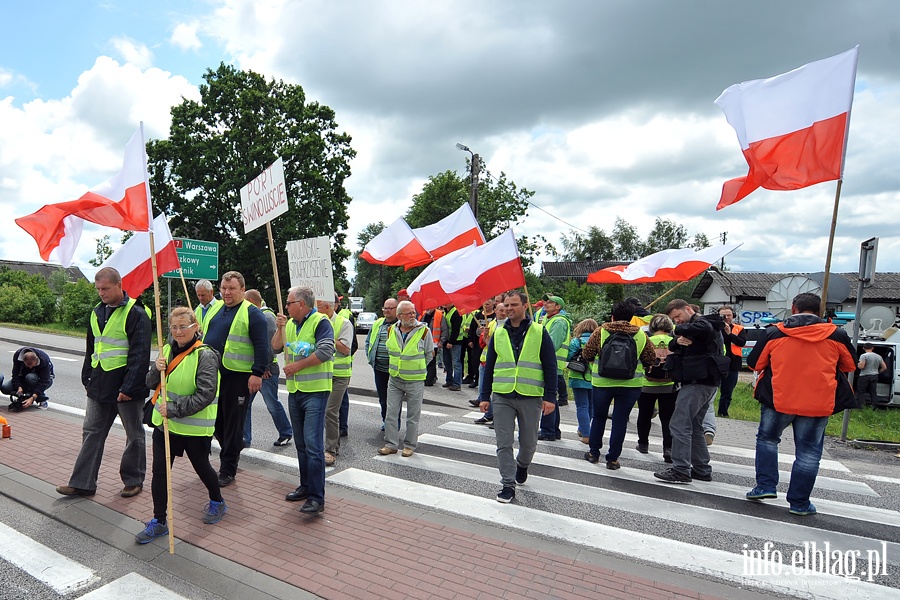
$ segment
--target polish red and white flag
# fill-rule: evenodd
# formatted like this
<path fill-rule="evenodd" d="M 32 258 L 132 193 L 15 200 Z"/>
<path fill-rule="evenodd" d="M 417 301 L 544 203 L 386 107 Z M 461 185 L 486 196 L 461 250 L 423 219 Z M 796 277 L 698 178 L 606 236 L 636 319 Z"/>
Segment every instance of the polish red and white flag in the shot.
<path fill-rule="evenodd" d="M 422 265 L 431 262 L 431 256 L 419 241 L 413 231 L 403 218 L 399 218 L 381 232 L 366 245 L 360 257 L 372 264 L 379 264 L 387 266 L 404 266 L 408 267 Z"/>
<path fill-rule="evenodd" d="M 111 178 L 92 188 L 76 200 L 46 205 L 34 213 L 15 219 L 16 223 L 32 236 L 37 242 L 41 257 L 48 261 L 54 249 L 61 248 L 58 253 L 61 259 L 68 253 L 69 261 L 80 236 L 81 224 L 77 219 L 123 230 L 146 231 L 150 228 L 150 198 L 147 180 L 146 160 L 141 126 L 133 135 L 126 146 L 122 169 Z"/>
<path fill-rule="evenodd" d="M 509 230 L 481 246 L 473 245 L 450 253 L 432 263 L 406 288 L 419 313 L 434 307 L 453 304 L 462 315 L 478 309 L 486 299 L 495 295 L 525 285 L 525 279 L 513 230 Z"/>
<path fill-rule="evenodd" d="M 412 230 L 422 245 L 430 254 L 434 260 L 438 259 L 452 252 L 472 245 L 484 245 L 485 240 L 479 225 L 468 203 L 464 203 L 461 207 L 451 214 L 434 224 Z M 418 265 L 410 265 L 406 268 L 410 268 Z"/>
<path fill-rule="evenodd" d="M 726 255 L 739 247 L 742 243 L 732 243 L 703 249 L 698 251 L 689 248 L 664 250 L 645 257 L 628 265 L 620 265 L 600 270 L 588 275 L 587 282 L 597 284 L 615 283 L 620 284 L 634 284 L 673 281 L 687 281 L 703 272 Z"/>
<path fill-rule="evenodd" d="M 123 289 L 130 297 L 135 298 L 153 284 L 153 276 L 149 236 L 149 232 L 137 232 L 131 237 L 100 266 L 116 268 L 121 275 Z M 180 265 L 175 245 L 165 215 L 160 214 L 153 221 L 154 247 L 156 251 L 157 271 L 159 275 L 178 269 Z"/>
<path fill-rule="evenodd" d="M 715 101 L 725 114 L 727 121 L 735 130 L 750 172 L 745 176 L 726 181 L 716 210 L 735 203 L 760 187 L 771 190 L 792 190 L 843 177 L 843 167 L 856 74 L 858 54 L 858 46 L 839 55 L 807 64 L 789 72 L 770 78 L 749 81 L 729 86 Z"/>

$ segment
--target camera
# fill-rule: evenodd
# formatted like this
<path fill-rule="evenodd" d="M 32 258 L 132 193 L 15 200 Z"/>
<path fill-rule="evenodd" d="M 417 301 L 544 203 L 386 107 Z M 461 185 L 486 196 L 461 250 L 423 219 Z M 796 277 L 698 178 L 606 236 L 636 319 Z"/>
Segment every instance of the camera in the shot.
<path fill-rule="evenodd" d="M 23 405 L 24 401 L 31 397 L 31 394 L 26 394 L 24 393 L 20 395 L 16 394 L 12 394 L 8 397 L 10 397 L 11 403 L 8 408 L 8 411 L 13 412 L 17 412 L 21 411 L 24 407 Z"/>

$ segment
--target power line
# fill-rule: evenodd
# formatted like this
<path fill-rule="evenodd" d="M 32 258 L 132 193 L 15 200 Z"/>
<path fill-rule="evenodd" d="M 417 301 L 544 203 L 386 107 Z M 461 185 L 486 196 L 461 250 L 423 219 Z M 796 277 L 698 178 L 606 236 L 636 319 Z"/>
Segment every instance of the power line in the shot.
<path fill-rule="evenodd" d="M 557 220 L 571 228 L 585 234 L 590 235 L 590 232 L 582 229 L 560 218 L 542 207 L 527 199 L 525 201 L 530 205 L 538 209 Z M 490 171 L 486 170 L 484 172 L 492 179 L 499 183 L 499 179 L 497 179 Z"/>

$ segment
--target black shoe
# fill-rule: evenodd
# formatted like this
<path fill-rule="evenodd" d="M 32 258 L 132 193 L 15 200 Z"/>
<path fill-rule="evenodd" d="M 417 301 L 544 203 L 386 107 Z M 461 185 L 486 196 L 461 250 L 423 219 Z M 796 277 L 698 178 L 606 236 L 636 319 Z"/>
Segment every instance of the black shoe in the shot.
<path fill-rule="evenodd" d="M 663 454 L 664 462 L 667 463 L 672 463 L 671 450 L 670 448 L 664 448 L 663 450 Z"/>
<path fill-rule="evenodd" d="M 481 402 L 481 401 L 477 399 L 472 399 L 474 400 L 469 400 L 468 403 L 473 407 L 479 407 Z"/>
<path fill-rule="evenodd" d="M 456 385 L 451 385 L 446 388 L 450 391 L 452 391 L 456 392 L 461 391 L 461 387 Z"/>
<path fill-rule="evenodd" d="M 678 484 L 685 483 L 691 483 L 692 479 L 690 475 L 686 475 L 678 471 L 674 468 L 670 468 L 664 471 L 654 473 L 655 477 L 665 482 Z"/>
<path fill-rule="evenodd" d="M 617 470 L 621 468 L 620 464 L 618 460 L 608 461 L 610 460 L 606 461 L 606 465 L 607 469 L 612 470 Z"/>
<path fill-rule="evenodd" d="M 285 437 L 279 437 L 273 444 L 274 446 L 279 447 L 289 445 L 291 441 L 292 437 L 291 436 L 287 436 Z"/>
<path fill-rule="evenodd" d="M 300 512 L 307 514 L 316 514 L 324 512 L 324 502 L 321 503 L 312 499 L 308 499 L 300 509 L 299 508 Z"/>
<path fill-rule="evenodd" d="M 543 434 L 539 434 L 538 439 L 540 441 L 556 441 L 557 438 L 556 438 L 555 434 L 547 435 Z"/>
<path fill-rule="evenodd" d="M 527 467 L 517 466 L 516 474 L 515 476 L 515 480 L 517 484 L 524 484 L 526 481 L 528 476 Z"/>
<path fill-rule="evenodd" d="M 474 382 L 469 383 L 468 386 L 470 388 L 476 388 L 478 387 L 478 383 L 473 381 Z"/>
<path fill-rule="evenodd" d="M 440 387 L 445 388 L 447 388 L 451 386 L 451 384 L 449 383 L 445 383 Z"/>
<path fill-rule="evenodd" d="M 423 384 L 427 387 L 431 387 L 434 386 L 435 382 L 425 382 L 425 384 Z"/>
<path fill-rule="evenodd" d="M 294 502 L 308 499 L 309 494 L 308 489 L 303 486 L 298 486 L 295 490 L 289 493 L 285 496 L 285 500 L 290 502 Z"/>
<path fill-rule="evenodd" d="M 597 464 L 599 461 L 599 455 L 595 455 L 589 452 L 588 452 L 584 454 L 584 459 L 593 464 Z"/>
<path fill-rule="evenodd" d="M 505 487 L 497 494 L 496 499 L 497 501 L 503 503 L 510 503 L 515 497 L 515 489 L 512 487 Z"/>
<path fill-rule="evenodd" d="M 569 403 L 568 400 L 559 400 L 557 404 L 559 405 L 557 406 L 568 406 Z"/>
<path fill-rule="evenodd" d="M 649 445 L 648 443 L 644 443 L 638 442 L 636 446 L 636 450 L 640 453 L 644 454 L 648 454 L 649 450 Z"/>
<path fill-rule="evenodd" d="M 470 377 L 466 377 L 460 382 L 463 384 L 469 384 L 473 383 L 473 379 Z"/>
<path fill-rule="evenodd" d="M 489 429 L 494 430 L 494 425 L 493 421 L 492 421 L 488 423 L 487 426 Z"/>
<path fill-rule="evenodd" d="M 717 413 L 717 416 L 723 418 L 730 418 L 729 414 L 726 412 L 724 413 Z"/>
<path fill-rule="evenodd" d="M 343 430 L 341 431 L 340 432 L 340 437 L 348 437 L 348 430 Z"/>
<path fill-rule="evenodd" d="M 556 441 L 561 440 L 562 436 L 561 437 L 561 433 L 557 433 L 555 437 L 555 439 Z"/>
<path fill-rule="evenodd" d="M 711 473 L 709 474 L 703 475 L 697 472 L 692 469 L 691 472 L 691 479 L 707 482 L 711 482 L 712 478 Z"/>
<path fill-rule="evenodd" d="M 474 423 L 477 424 L 485 425 L 492 422 L 493 418 L 482 417 L 474 421 Z"/>
<path fill-rule="evenodd" d="M 226 475 L 219 473 L 218 478 L 218 482 L 220 487 L 226 487 L 235 481 L 235 476 Z"/>

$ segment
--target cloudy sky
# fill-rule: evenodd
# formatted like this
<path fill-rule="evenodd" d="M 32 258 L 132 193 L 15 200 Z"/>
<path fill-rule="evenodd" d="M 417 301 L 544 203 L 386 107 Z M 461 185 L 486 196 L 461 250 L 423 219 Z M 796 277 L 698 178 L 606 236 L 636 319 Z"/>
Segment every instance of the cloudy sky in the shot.
<path fill-rule="evenodd" d="M 758 191 L 734 206 L 715 212 L 722 183 L 747 171 L 736 137 L 713 100 L 731 83 L 772 76 L 861 45 L 832 270 L 853 272 L 858 266 L 859 242 L 880 236 L 879 271 L 900 271 L 900 5 L 893 1 L 726 1 L 562 0 L 556 1 L 390 0 L 157 0 L 153 2 L 50 0 L 6 5 L 0 47 L 0 223 L 0 259 L 40 260 L 34 241 L 11 221 L 46 204 L 75 198 L 119 169 L 124 146 L 141 119 L 152 138 L 168 135 L 169 108 L 183 97 L 197 98 L 203 72 L 223 62 L 302 85 L 308 97 L 332 107 L 358 154 L 347 187 L 352 199 L 348 237 L 355 251 L 357 233 L 368 223 L 402 215 L 429 176 L 447 170 L 464 171 L 467 154 L 454 148 L 459 141 L 486 159 L 488 169 L 536 192 L 533 202 L 553 215 L 531 207 L 517 234 L 542 234 L 561 249 L 560 234 L 594 225 L 608 231 L 621 216 L 647 234 L 656 216 L 682 223 L 689 231 L 745 244 L 726 259 L 731 269 L 750 271 L 818 271 L 823 270 L 836 185 L 833 181 L 795 192 Z M 95 253 L 94 238 L 112 232 L 88 226 L 75 261 L 84 268 Z"/>

